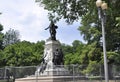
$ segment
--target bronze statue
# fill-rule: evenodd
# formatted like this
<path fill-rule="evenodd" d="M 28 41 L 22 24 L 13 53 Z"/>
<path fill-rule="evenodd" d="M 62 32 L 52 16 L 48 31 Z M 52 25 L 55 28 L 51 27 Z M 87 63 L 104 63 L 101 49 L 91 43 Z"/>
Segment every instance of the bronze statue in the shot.
<path fill-rule="evenodd" d="M 52 20 L 48 28 L 45 29 L 45 30 L 49 29 L 50 34 L 51 36 L 51 40 L 56 40 L 56 28 L 57 30 L 58 26 L 54 25 L 54 22 Z"/>
<path fill-rule="evenodd" d="M 63 57 L 63 53 L 61 49 L 56 49 L 54 53 L 53 54 L 53 61 L 54 65 L 63 65 L 64 64 Z"/>

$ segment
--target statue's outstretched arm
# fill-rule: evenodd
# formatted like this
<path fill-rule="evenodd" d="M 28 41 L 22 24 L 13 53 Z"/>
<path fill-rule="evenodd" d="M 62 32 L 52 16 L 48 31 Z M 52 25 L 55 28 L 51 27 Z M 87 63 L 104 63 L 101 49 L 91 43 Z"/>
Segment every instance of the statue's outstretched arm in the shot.
<path fill-rule="evenodd" d="M 47 27 L 47 28 L 44 29 L 46 30 L 51 27 Z"/>

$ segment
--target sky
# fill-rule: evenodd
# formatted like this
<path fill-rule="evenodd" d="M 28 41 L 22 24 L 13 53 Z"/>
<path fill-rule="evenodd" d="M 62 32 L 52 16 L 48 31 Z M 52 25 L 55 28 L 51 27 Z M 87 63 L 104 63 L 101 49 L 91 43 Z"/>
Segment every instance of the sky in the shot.
<path fill-rule="evenodd" d="M 0 22 L 3 26 L 4 30 L 2 32 L 4 33 L 10 29 L 11 28 L 20 32 L 20 39 L 23 40 L 29 41 L 31 42 L 35 42 L 48 39 L 50 36 L 49 31 L 47 30 L 43 30 L 49 26 L 50 22 L 47 15 L 48 13 L 48 11 L 41 7 L 40 7 L 38 3 L 35 3 L 35 0 L 0 0 L 0 11 L 2 14 L 0 16 Z M 80 23 L 76 22 L 71 25 L 68 25 L 63 19 L 56 24 L 58 27 L 56 37 L 61 43 L 70 44 L 75 40 L 79 40 L 83 42 L 84 42 L 81 35 L 80 36 L 80 31 L 77 30 L 77 29 L 80 25 Z"/>

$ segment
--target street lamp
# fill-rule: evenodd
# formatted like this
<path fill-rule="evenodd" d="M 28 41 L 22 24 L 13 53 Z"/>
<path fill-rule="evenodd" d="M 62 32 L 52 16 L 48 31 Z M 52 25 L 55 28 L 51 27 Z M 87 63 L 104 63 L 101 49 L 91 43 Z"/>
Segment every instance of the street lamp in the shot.
<path fill-rule="evenodd" d="M 105 27 L 106 19 L 106 15 L 107 3 L 104 2 L 100 0 L 98 0 L 96 1 L 96 5 L 98 8 L 98 12 L 99 20 L 101 21 L 102 29 L 102 33 L 103 47 L 104 61 L 104 66 L 105 78 L 105 82 L 109 82 L 108 73 L 108 66 L 107 62 L 106 49 L 105 35 Z"/>

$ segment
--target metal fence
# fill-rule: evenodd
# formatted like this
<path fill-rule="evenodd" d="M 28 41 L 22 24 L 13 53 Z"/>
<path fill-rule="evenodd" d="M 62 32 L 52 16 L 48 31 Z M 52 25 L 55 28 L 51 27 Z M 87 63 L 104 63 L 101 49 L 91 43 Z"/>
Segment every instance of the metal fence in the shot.
<path fill-rule="evenodd" d="M 59 73 L 55 73 L 57 74 L 53 76 L 56 78 L 62 79 L 62 81 L 60 82 L 104 82 L 104 69 L 103 65 L 95 65 L 89 68 L 89 67 L 86 66 L 88 65 L 65 65 L 63 66 L 54 66 L 57 67 L 62 67 L 67 70 L 68 70 L 69 74 L 64 74 L 65 71 L 63 71 L 62 75 L 59 75 Z M 44 75 L 44 73 L 42 76 L 42 72 L 40 75 L 37 75 L 35 74 L 37 70 L 40 67 L 38 66 L 25 66 L 23 67 L 8 67 L 0 68 L 0 82 L 24 82 L 23 80 L 25 80 L 25 82 L 38 82 L 42 82 L 43 79 L 47 81 L 45 82 L 49 82 L 46 80 L 50 80 L 51 78 L 49 74 L 48 75 Z M 116 65 L 109 65 L 109 70 L 108 68 L 110 82 L 120 82 L 120 66 Z M 59 72 L 61 71 L 57 71 L 55 72 Z M 52 71 L 54 71 L 53 69 Z M 51 72 L 50 70 L 49 72 Z M 30 81 L 31 80 L 33 81 Z"/>

